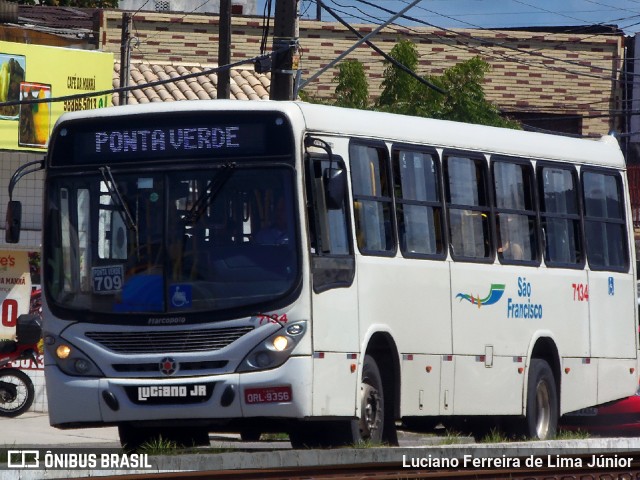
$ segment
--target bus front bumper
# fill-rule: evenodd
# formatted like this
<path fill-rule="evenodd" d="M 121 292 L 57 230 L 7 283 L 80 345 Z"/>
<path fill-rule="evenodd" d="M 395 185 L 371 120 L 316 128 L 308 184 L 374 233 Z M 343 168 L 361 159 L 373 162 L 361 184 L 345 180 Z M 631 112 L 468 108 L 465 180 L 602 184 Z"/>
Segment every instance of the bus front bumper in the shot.
<path fill-rule="evenodd" d="M 311 391 L 312 362 L 310 357 L 293 357 L 277 369 L 256 372 L 192 377 L 173 377 L 148 379 L 88 378 L 68 376 L 52 365 L 45 367 L 50 422 L 52 426 L 114 424 L 139 421 L 212 420 L 227 420 L 251 417 L 269 417 L 302 418 L 310 415 L 312 410 Z"/>

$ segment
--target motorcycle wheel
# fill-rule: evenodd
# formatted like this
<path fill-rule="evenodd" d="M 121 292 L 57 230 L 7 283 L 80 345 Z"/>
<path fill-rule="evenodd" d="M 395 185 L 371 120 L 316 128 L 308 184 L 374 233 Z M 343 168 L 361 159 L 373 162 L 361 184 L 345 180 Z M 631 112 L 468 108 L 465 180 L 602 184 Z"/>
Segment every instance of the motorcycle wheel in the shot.
<path fill-rule="evenodd" d="M 0 369 L 0 416 L 5 417 L 15 417 L 20 415 L 29 409 L 33 402 L 35 394 L 33 382 L 27 374 L 19 370 L 11 368 L 12 369 Z"/>

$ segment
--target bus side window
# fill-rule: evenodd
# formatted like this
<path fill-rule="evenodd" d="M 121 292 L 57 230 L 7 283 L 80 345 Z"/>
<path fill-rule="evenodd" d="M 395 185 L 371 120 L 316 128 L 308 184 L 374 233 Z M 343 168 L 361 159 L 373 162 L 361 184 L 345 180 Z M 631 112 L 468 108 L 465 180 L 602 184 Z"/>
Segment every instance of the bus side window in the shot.
<path fill-rule="evenodd" d="M 584 258 L 581 238 L 577 178 L 574 168 L 568 167 L 544 165 L 538 167 L 538 176 L 541 224 L 545 237 L 545 249 L 544 254 L 545 262 L 550 266 L 557 266 L 579 268 L 583 263 Z"/>
<path fill-rule="evenodd" d="M 626 271 L 628 267 L 629 258 L 625 232 L 626 232 L 625 216 L 620 176 L 612 172 L 583 170 L 582 177 L 582 183 L 585 214 L 585 231 L 587 258 L 592 269 Z"/>
<path fill-rule="evenodd" d="M 491 214 L 487 192 L 487 172 L 485 159 L 467 154 L 445 152 L 444 156 L 446 193 L 449 223 L 451 252 L 454 259 L 477 261 L 491 261 L 492 253 L 489 218 Z"/>
<path fill-rule="evenodd" d="M 498 257 L 502 263 L 517 263 L 538 262 L 538 229 L 537 225 L 534 192 L 533 170 L 529 162 L 497 157 L 492 163 L 493 182 L 496 207 L 496 217 L 497 247 Z"/>
<path fill-rule="evenodd" d="M 393 149 L 393 161 L 394 189 L 396 201 L 396 213 L 398 224 L 398 238 L 402 254 L 406 257 L 441 256 L 445 254 L 442 223 L 443 219 L 443 208 L 441 194 L 438 157 L 435 149 L 420 151 L 402 147 Z"/>
<path fill-rule="evenodd" d="M 334 155 L 331 163 L 326 156 L 318 157 L 313 156 L 308 157 L 306 181 L 307 197 L 307 210 L 309 229 L 309 245 L 311 256 L 314 292 L 319 293 L 336 287 L 347 287 L 352 284 L 355 273 L 355 263 L 351 241 L 350 223 L 348 212 L 347 189 L 343 191 L 344 198 L 340 205 L 332 205 L 327 201 L 325 184 L 327 180 L 326 171 L 332 168 L 346 169 L 343 162 L 339 157 Z"/>
<path fill-rule="evenodd" d="M 387 147 L 352 143 L 349 148 L 356 232 L 358 247 L 363 254 L 388 256 L 393 254 L 395 250 L 392 203 Z"/>

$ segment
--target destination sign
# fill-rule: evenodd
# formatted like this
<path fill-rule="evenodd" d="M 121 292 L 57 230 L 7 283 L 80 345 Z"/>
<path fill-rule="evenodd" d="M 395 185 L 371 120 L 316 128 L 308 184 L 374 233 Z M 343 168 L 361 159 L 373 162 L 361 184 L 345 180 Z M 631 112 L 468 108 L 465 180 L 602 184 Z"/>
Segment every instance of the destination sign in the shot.
<path fill-rule="evenodd" d="M 186 115 L 181 112 L 177 114 L 142 115 L 89 119 L 62 125 L 53 133 L 50 145 L 51 156 L 50 165 L 55 167 L 60 166 L 110 164 L 118 163 L 188 159 L 200 160 L 221 158 L 288 155 L 293 151 L 291 127 L 282 115 L 270 113 L 217 114 L 196 112 Z"/>
<path fill-rule="evenodd" d="M 103 163 L 115 161 L 192 157 L 215 157 L 223 155 L 247 155 L 264 153 L 266 146 L 265 126 L 258 124 L 224 124 L 222 125 L 208 125 L 177 127 L 173 126 L 169 127 L 100 130 L 81 135 L 76 138 L 76 158 L 82 159 L 84 163 Z"/>
<path fill-rule="evenodd" d="M 241 127 L 237 125 L 230 125 L 217 127 L 177 128 L 103 131 L 95 133 L 95 154 L 116 154 L 140 152 L 164 152 L 168 151 L 179 152 L 198 150 L 236 149 L 241 148 Z"/>

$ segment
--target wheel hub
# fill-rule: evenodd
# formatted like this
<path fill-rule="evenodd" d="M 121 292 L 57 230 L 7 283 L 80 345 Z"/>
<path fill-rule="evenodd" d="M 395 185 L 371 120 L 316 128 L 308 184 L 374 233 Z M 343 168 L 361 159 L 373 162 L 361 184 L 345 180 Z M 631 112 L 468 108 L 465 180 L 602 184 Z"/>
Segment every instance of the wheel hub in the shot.
<path fill-rule="evenodd" d="M 360 422 L 360 431 L 361 437 L 364 441 L 374 437 L 380 426 L 379 393 L 374 387 L 364 383 L 362 393 L 362 416 Z"/>

